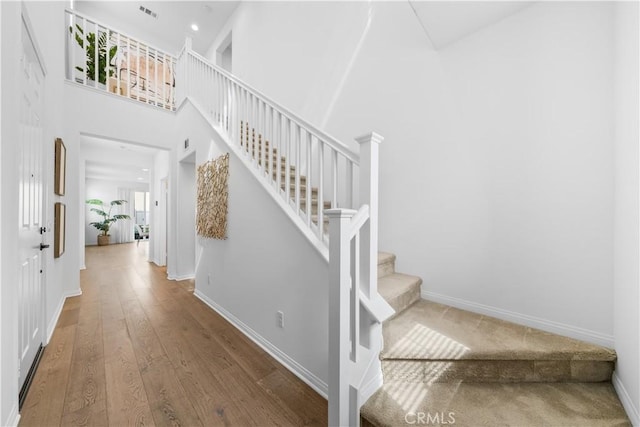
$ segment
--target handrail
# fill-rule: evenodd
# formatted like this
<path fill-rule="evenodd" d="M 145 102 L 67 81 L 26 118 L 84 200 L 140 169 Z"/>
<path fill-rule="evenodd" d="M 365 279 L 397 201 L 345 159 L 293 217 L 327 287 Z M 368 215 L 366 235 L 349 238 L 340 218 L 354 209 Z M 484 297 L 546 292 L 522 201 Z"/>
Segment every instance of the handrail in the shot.
<path fill-rule="evenodd" d="M 91 20 L 91 22 L 98 24 L 98 25 L 109 29 L 115 32 L 128 37 L 132 39 L 136 39 L 135 37 L 128 35 L 125 31 L 121 31 L 113 26 L 105 24 L 102 22 L 74 9 L 69 8 L 65 8 L 65 14 L 71 14 L 87 19 Z M 177 57 L 178 55 L 173 54 L 163 49 L 158 48 L 150 43 L 143 42 L 146 46 L 154 50 L 173 57 Z"/>
<path fill-rule="evenodd" d="M 177 92 L 177 99 L 179 106 L 185 98 L 190 100 L 221 134 L 228 138 L 228 142 L 253 173 L 271 192 L 281 206 L 324 257 L 328 260 L 328 237 L 327 222 L 323 211 L 327 208 L 356 207 L 361 201 L 355 199 L 357 171 L 360 167 L 360 156 L 339 141 L 327 134 L 257 90 L 191 50 L 189 39 L 178 57 L 177 71 L 183 80 Z"/>
<path fill-rule="evenodd" d="M 364 292 L 360 291 L 359 299 L 362 306 L 373 318 L 376 322 L 381 323 L 391 317 L 395 312 L 386 301 L 385 302 L 379 294 L 375 295 L 375 297 L 370 299 Z"/>
<path fill-rule="evenodd" d="M 84 86 L 121 96 L 170 111 L 175 111 L 175 69 L 176 59 L 174 55 L 131 36 L 84 14 L 71 9 L 65 9 L 66 57 L 66 79 Z"/>
<path fill-rule="evenodd" d="M 348 234 L 349 239 L 352 239 L 360 230 L 364 224 L 370 217 L 370 212 L 369 205 L 362 205 L 354 215 L 351 221 L 351 229 Z"/>
<path fill-rule="evenodd" d="M 222 68 L 202 56 L 193 50 L 189 50 L 188 53 L 213 68 L 232 82 L 243 87 L 255 96 L 259 97 L 279 110 L 288 118 L 295 121 L 314 133 L 314 135 L 330 143 L 332 147 L 344 154 L 347 158 L 357 164 L 359 161 L 359 156 L 345 144 L 318 128 L 261 92 Z"/>

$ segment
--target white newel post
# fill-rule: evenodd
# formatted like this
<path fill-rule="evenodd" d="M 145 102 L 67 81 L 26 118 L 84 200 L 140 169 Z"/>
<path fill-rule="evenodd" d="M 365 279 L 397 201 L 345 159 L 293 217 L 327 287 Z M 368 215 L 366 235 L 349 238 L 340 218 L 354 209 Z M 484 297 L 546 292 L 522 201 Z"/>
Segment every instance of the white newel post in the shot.
<path fill-rule="evenodd" d="M 376 133 L 372 132 L 354 139 L 360 144 L 359 192 L 359 205 L 369 205 L 369 220 L 361 229 L 361 252 L 360 265 L 362 290 L 369 299 L 377 292 L 377 267 L 378 245 L 378 215 L 379 169 L 379 146 L 384 138 Z"/>
<path fill-rule="evenodd" d="M 329 220 L 329 228 L 330 232 L 329 245 L 330 258 L 329 263 L 329 322 L 328 403 L 328 420 L 330 426 L 349 426 L 350 394 L 350 294 L 350 247 L 349 224 L 356 211 L 344 209 L 332 209 L 324 211 Z"/>

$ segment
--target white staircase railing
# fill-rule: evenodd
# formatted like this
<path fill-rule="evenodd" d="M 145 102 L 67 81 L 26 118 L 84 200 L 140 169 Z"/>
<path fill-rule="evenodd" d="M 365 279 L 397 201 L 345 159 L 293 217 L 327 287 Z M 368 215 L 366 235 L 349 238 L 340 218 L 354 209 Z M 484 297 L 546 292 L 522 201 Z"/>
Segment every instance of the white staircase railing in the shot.
<path fill-rule="evenodd" d="M 356 139 L 360 146 L 360 158 L 346 146 L 191 50 L 192 41 L 188 40 L 177 61 L 177 75 L 183 85 L 178 85 L 177 100 L 179 106 L 187 98 L 226 139 L 230 147 L 247 165 L 305 234 L 330 263 L 329 316 L 329 369 L 328 388 L 330 425 L 359 425 L 359 410 L 362 403 L 382 382 L 379 354 L 382 344 L 381 323 L 395 312 L 377 292 L 377 238 L 379 145 L 383 138 L 373 133 Z"/>
<path fill-rule="evenodd" d="M 175 56 L 151 46 L 73 10 L 65 10 L 66 40 L 66 79 L 79 84 L 169 110 L 175 111 Z"/>
<path fill-rule="evenodd" d="M 359 408 L 369 396 L 364 389 L 367 383 L 374 383 L 377 387 L 368 389 L 371 394 L 382 382 L 379 355 L 382 345 L 381 324 L 395 312 L 377 291 L 377 270 L 378 150 L 382 138 L 373 133 L 356 139 L 360 143 L 361 163 L 359 180 L 360 188 L 360 200 L 367 202 L 358 211 L 346 209 L 334 209 L 326 211 L 330 219 L 329 340 L 329 370 L 328 389 L 330 426 L 356 426 L 360 425 Z"/>
<path fill-rule="evenodd" d="M 222 131 L 237 154 L 252 165 L 253 170 L 269 184 L 272 193 L 307 236 L 313 239 L 317 247 L 328 260 L 327 218 L 323 215 L 326 208 L 354 208 L 357 202 L 354 198 L 355 184 L 354 175 L 359 169 L 359 157 L 345 145 L 320 130 L 230 74 L 189 49 L 188 44 L 178 57 L 177 73 L 186 78 L 185 86 L 178 89 L 178 105 L 187 96 L 197 108 Z"/>

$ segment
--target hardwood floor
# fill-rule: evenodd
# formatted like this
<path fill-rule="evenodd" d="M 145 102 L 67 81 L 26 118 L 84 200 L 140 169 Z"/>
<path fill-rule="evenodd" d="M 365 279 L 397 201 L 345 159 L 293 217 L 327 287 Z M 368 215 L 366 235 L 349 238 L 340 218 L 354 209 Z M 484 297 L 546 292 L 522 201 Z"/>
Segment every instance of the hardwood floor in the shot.
<path fill-rule="evenodd" d="M 21 413 L 20 426 L 109 426 L 142 425 L 201 426 L 228 425 L 248 426 L 287 425 L 327 425 L 327 401 L 319 395 L 193 295 L 193 281 L 167 281 L 165 270 L 145 261 L 146 245 L 124 244 L 105 247 L 89 247 L 86 251 L 86 270 L 81 272 L 82 296 L 67 299 L 52 338 L 46 349 Z"/>

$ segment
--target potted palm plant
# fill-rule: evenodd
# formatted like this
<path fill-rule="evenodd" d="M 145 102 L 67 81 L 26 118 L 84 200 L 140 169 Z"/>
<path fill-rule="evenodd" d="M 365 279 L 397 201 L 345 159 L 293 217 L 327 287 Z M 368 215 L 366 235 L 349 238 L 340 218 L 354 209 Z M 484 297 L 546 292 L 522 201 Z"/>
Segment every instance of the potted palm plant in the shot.
<path fill-rule="evenodd" d="M 91 222 L 90 224 L 101 232 L 98 236 L 98 245 L 106 245 L 110 244 L 110 239 L 109 230 L 112 225 L 119 220 L 130 219 L 130 216 L 125 214 L 110 214 L 114 206 L 119 206 L 128 202 L 125 200 L 113 200 L 107 206 L 101 199 L 90 199 L 85 201 L 88 205 L 97 206 L 91 208 L 90 211 L 94 212 L 102 217 L 102 221 Z"/>
<path fill-rule="evenodd" d="M 99 31 L 97 38 L 95 32 L 88 32 L 86 36 L 82 28 L 76 23 L 76 30 L 74 34 L 73 27 L 69 27 L 69 31 L 73 34 L 75 39 L 79 46 L 85 50 L 86 56 L 86 65 L 84 68 L 79 66 L 74 67 L 80 72 L 84 72 L 88 80 L 94 82 L 97 74 L 98 84 L 105 85 L 107 81 L 107 77 L 113 77 L 115 69 L 115 61 L 118 47 L 114 45 L 107 49 L 107 31 Z M 108 54 L 109 62 L 107 64 L 107 52 Z"/>

